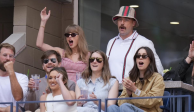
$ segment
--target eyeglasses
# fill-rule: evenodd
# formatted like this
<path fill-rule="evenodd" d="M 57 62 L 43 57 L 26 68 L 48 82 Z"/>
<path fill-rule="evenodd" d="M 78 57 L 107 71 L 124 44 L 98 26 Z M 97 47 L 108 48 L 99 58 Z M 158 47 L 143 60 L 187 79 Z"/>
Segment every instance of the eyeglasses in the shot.
<path fill-rule="evenodd" d="M 43 63 L 46 64 L 50 61 L 49 60 L 53 63 L 56 63 L 56 58 L 52 58 L 50 59 L 44 59 Z"/>
<path fill-rule="evenodd" d="M 71 34 L 71 37 L 74 37 L 79 34 L 74 33 L 68 34 L 70 33 L 65 33 L 64 35 L 65 37 L 69 37 Z"/>
<path fill-rule="evenodd" d="M 142 57 L 144 59 L 145 59 L 149 56 L 147 55 L 135 55 L 137 56 L 135 57 L 140 59 Z"/>
<path fill-rule="evenodd" d="M 102 58 L 95 57 L 97 58 L 93 57 L 90 57 L 89 60 L 90 63 L 94 62 L 95 58 L 97 62 L 100 63 L 103 61 Z"/>

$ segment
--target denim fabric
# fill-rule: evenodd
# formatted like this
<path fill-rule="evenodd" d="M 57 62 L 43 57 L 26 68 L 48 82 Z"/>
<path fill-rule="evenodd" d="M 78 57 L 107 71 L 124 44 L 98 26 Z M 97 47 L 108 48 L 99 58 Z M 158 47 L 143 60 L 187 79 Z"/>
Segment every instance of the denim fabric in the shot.
<path fill-rule="evenodd" d="M 110 112 L 143 112 L 145 111 L 133 105 L 128 103 L 125 103 L 123 104 L 119 107 L 115 105 L 112 105 L 108 107 L 107 111 Z"/>

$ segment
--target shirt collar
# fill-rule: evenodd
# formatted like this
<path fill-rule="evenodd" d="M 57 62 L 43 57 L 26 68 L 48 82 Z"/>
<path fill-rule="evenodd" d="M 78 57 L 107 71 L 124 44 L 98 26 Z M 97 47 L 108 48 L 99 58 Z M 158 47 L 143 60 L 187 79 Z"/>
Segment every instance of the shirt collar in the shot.
<path fill-rule="evenodd" d="M 102 83 L 103 81 L 104 80 L 100 77 L 98 78 L 97 78 L 95 82 L 99 82 L 98 81 Z M 92 83 L 91 77 L 90 77 L 87 83 L 88 84 L 91 82 Z"/>
<path fill-rule="evenodd" d="M 46 80 L 47 78 L 47 73 L 45 76 Z"/>
<path fill-rule="evenodd" d="M 149 82 L 152 80 L 153 76 L 153 74 L 151 77 L 147 79 Z M 136 84 L 137 83 L 140 81 L 139 78 L 136 80 Z"/>
<path fill-rule="evenodd" d="M 133 30 L 133 31 L 132 35 L 131 35 L 125 39 L 124 38 L 124 42 L 125 40 L 129 40 L 136 39 L 138 34 L 136 30 Z M 120 36 L 120 32 L 116 38 L 117 39 L 122 39 Z"/>

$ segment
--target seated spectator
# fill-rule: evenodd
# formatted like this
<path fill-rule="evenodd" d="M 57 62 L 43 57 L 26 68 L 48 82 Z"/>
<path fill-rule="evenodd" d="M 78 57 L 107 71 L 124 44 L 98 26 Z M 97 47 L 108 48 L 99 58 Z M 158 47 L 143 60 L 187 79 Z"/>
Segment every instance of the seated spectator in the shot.
<path fill-rule="evenodd" d="M 164 83 L 163 78 L 158 72 L 156 67 L 154 55 L 151 49 L 147 47 L 140 47 L 135 54 L 134 58 L 134 65 L 133 69 L 129 72 L 129 77 L 122 80 L 123 87 L 123 91 L 119 97 L 119 98 L 134 97 L 148 97 L 163 96 L 164 91 L 165 87 Z M 159 98 L 155 99 L 144 99 L 124 100 L 119 100 L 117 104 L 121 107 L 114 105 L 108 107 L 108 112 L 145 112 L 143 111 L 150 112 L 162 112 L 162 111 L 159 106 L 163 105 L 163 103 L 162 98 Z"/>
<path fill-rule="evenodd" d="M 75 100 L 76 96 L 74 91 L 70 91 L 68 88 L 67 84 L 68 78 L 66 70 L 62 67 L 56 67 L 52 69 L 48 75 L 48 79 L 47 80 L 49 88 L 52 92 L 52 93 L 42 95 L 40 99 L 41 101 L 45 101 L 62 100 Z M 40 112 L 64 112 L 62 111 L 71 112 L 77 112 L 77 104 L 74 102 L 49 102 L 47 103 L 40 103 Z"/>
<path fill-rule="evenodd" d="M 185 83 L 190 84 L 192 84 L 191 80 L 192 80 L 193 77 L 194 79 L 194 68 L 193 64 L 194 58 L 194 41 L 193 40 L 191 44 L 190 45 L 190 47 L 188 52 L 188 56 L 179 63 L 176 67 L 172 67 L 172 70 L 166 73 L 164 76 L 165 77 L 169 75 L 171 75 L 172 77 L 172 75 L 179 79 Z M 191 93 L 192 97 L 192 104 L 194 104 L 194 94 L 193 92 Z M 194 111 L 194 106 L 192 106 L 192 110 Z M 185 107 L 184 106 L 183 104 L 183 111 Z"/>
<path fill-rule="evenodd" d="M 48 74 L 52 68 L 53 69 L 55 67 L 60 67 L 61 63 L 61 57 L 59 53 L 53 50 L 49 50 L 47 51 L 42 55 L 41 59 L 43 70 L 45 70 L 46 74 L 45 77 L 40 78 L 41 82 L 39 84 L 39 91 L 34 91 L 33 88 L 33 84 L 35 83 L 33 79 L 31 78 L 28 84 L 29 92 L 28 90 L 27 101 L 39 101 L 40 97 L 43 93 L 46 93 L 47 85 L 47 80 Z M 33 112 L 38 109 L 39 109 L 40 106 L 39 103 L 28 103 L 26 104 L 25 105 L 25 110 L 29 110 Z M 73 81 L 69 80 L 68 80 L 67 84 L 70 91 L 75 91 L 75 83 Z"/>
<path fill-rule="evenodd" d="M 77 99 L 81 99 L 82 95 L 81 96 L 80 89 L 83 88 L 88 88 L 89 94 L 90 99 L 101 99 L 101 111 L 103 112 L 105 108 L 105 102 L 104 104 L 105 98 L 117 98 L 118 94 L 118 83 L 117 79 L 112 77 L 110 73 L 108 62 L 106 55 L 101 51 L 94 51 L 96 52 L 92 52 L 91 56 L 89 59 L 89 66 L 86 70 L 82 75 L 82 78 L 77 81 L 76 90 L 76 95 Z M 78 101 L 78 106 L 83 106 L 81 107 L 77 107 L 78 112 L 98 112 L 98 106 L 99 102 L 97 101 L 89 101 L 85 103 L 79 102 Z M 112 100 L 111 100 L 109 101 L 108 102 L 108 106 L 115 104 L 116 104 L 116 101 Z"/>
<path fill-rule="evenodd" d="M 13 67 L 15 60 L 14 56 L 15 54 L 15 50 L 14 46 L 11 45 L 7 43 L 4 43 L 0 44 L 0 102 L 13 102 L 14 110 L 15 112 L 16 101 L 24 101 L 27 94 L 28 84 L 28 78 L 26 75 L 18 73 L 15 72 Z M 8 104 L 0 104 L 0 112 L 10 112 L 10 105 Z"/>

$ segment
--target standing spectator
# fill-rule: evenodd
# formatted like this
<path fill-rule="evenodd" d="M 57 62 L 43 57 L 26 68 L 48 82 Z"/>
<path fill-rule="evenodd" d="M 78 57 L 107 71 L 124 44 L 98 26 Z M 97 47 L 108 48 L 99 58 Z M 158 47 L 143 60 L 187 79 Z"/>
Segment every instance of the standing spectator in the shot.
<path fill-rule="evenodd" d="M 15 50 L 14 46 L 11 45 L 7 43 L 3 43 L 1 44 L 0 45 L 0 102 L 13 102 L 14 109 L 13 107 L 14 112 L 16 111 L 16 101 L 24 101 L 27 94 L 28 84 L 28 78 L 26 75 L 18 73 L 15 72 L 13 67 L 15 60 L 14 56 L 15 54 Z M 0 104 L 0 112 L 10 112 L 10 105 L 8 104 Z"/>
<path fill-rule="evenodd" d="M 148 47 L 153 51 L 156 62 L 156 65 L 159 73 L 163 75 L 163 67 L 159 58 L 155 50 L 154 45 L 152 41 L 138 34 L 137 31 L 136 31 L 132 29 L 139 26 L 139 25 L 137 20 L 135 16 L 136 16 L 136 13 L 134 9 L 128 6 L 122 6 L 119 11 L 119 13 L 112 18 L 113 21 L 118 27 L 119 34 L 108 42 L 106 54 L 109 59 L 110 70 L 112 75 L 117 77 L 116 78 L 119 80 L 119 83 L 122 83 L 122 79 L 126 77 L 128 77 L 128 72 L 131 71 L 132 68 L 134 64 L 133 60 L 136 50 L 143 46 L 147 46 Z"/>
<path fill-rule="evenodd" d="M 42 51 L 53 50 L 59 52 L 62 58 L 61 66 L 65 68 L 67 72 L 69 80 L 76 82 L 76 72 L 83 72 L 87 66 L 87 63 L 89 56 L 88 48 L 87 43 L 85 38 L 84 33 L 81 27 L 77 25 L 70 25 L 66 28 L 64 36 L 65 36 L 64 41 L 64 43 L 65 49 L 60 48 L 58 47 L 54 47 L 43 42 L 44 40 L 44 32 L 46 23 L 50 16 L 50 10 L 47 15 L 46 13 L 46 6 L 41 12 L 41 21 L 39 30 L 36 43 L 37 47 L 39 47 Z"/>

